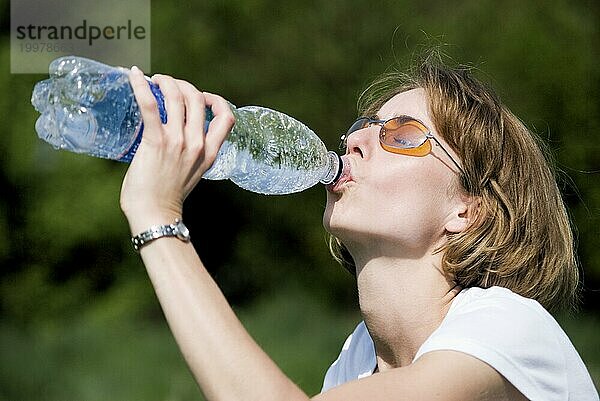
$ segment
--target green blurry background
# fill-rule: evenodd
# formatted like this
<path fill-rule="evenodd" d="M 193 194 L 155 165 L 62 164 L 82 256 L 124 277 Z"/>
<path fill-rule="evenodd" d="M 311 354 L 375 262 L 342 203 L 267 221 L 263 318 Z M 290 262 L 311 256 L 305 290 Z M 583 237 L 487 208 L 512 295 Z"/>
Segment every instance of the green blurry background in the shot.
<path fill-rule="evenodd" d="M 560 183 L 578 233 L 579 255 L 585 278 L 585 298 L 580 312 L 557 316 L 589 367 L 596 384 L 600 383 L 600 249 L 598 242 L 600 219 L 600 147 L 597 140 L 600 127 L 599 1 L 571 1 L 469 0 L 458 2 L 436 0 L 372 1 L 244 0 L 179 2 L 152 0 L 152 72 L 166 73 L 191 81 L 202 89 L 217 92 L 238 105 L 258 104 L 286 112 L 312 127 L 331 149 L 337 147 L 339 135 L 356 116 L 356 96 L 375 76 L 408 59 L 425 43 L 447 43 L 445 51 L 459 62 L 477 65 L 480 77 L 495 87 L 506 104 L 549 143 L 561 171 Z M 139 259 L 130 247 L 128 227 L 117 205 L 124 164 L 55 151 L 37 138 L 33 127 L 37 115 L 29 101 L 33 84 L 45 76 L 9 74 L 9 1 L 0 0 L 0 116 L 0 277 L 0 400 L 187 400 L 202 399 L 169 332 Z M 202 182 L 186 203 L 185 216 L 196 247 L 249 330 L 280 365 L 307 393 L 318 393 L 322 376 L 359 318 L 353 280 L 329 256 L 321 218 L 326 196 L 320 186 L 295 195 L 270 197 L 245 192 L 229 182 Z"/>

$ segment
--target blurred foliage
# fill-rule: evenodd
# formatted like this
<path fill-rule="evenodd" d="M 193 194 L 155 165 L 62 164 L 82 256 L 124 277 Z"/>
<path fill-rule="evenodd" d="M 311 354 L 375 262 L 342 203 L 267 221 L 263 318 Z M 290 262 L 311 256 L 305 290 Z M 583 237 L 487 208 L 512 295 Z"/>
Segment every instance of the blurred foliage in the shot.
<path fill-rule="evenodd" d="M 597 139 L 600 131 L 600 4 L 595 0 L 568 1 L 468 0 L 457 2 L 434 0 L 377 1 L 237 0 L 175 3 L 164 0 L 152 0 L 152 72 L 166 73 L 192 82 L 202 89 L 219 93 L 237 105 L 258 104 L 290 114 L 314 129 L 331 149 L 337 148 L 339 135 L 356 116 L 356 97 L 376 75 L 409 61 L 425 42 L 448 43 L 444 50 L 459 62 L 475 65 L 480 78 L 492 84 L 509 107 L 549 143 L 559 168 L 561 187 L 578 232 L 579 256 L 585 275 L 586 295 L 584 309 L 596 313 L 600 304 L 600 248 L 598 244 L 600 221 L 600 146 Z M 120 184 L 127 165 L 56 151 L 37 138 L 33 128 L 37 115 L 30 103 L 31 89 L 44 75 L 10 75 L 9 70 L 9 0 L 0 0 L 0 87 L 5 95 L 0 98 L 3 122 L 0 126 L 0 276 L 0 320 L 28 333 L 69 317 L 75 319 L 104 307 L 120 316 L 161 316 L 147 280 L 139 258 L 130 248 L 128 226 L 118 207 Z M 261 293 L 269 292 L 287 282 L 297 283 L 323 302 L 339 310 L 356 308 L 354 282 L 329 256 L 321 218 L 325 202 L 323 188 L 313 188 L 297 195 L 270 197 L 245 192 L 229 182 L 202 182 L 185 204 L 185 216 L 196 248 L 234 306 L 247 306 Z M 104 300 L 116 293 L 122 294 L 112 302 Z"/>
<path fill-rule="evenodd" d="M 49 401 L 79 400 L 92 401 L 118 400 L 137 401 L 174 401 L 202 399 L 199 390 L 180 353 L 166 324 L 132 314 L 123 304 L 130 306 L 131 299 L 125 291 L 110 291 L 106 295 L 98 296 L 94 307 L 89 308 L 86 314 L 68 318 L 59 318 L 38 327 L 35 331 L 24 332 L 13 325 L 0 322 L 0 343 L 4 345 L 0 358 L 0 401 L 40 400 Z M 253 306 L 237 309 L 238 315 L 251 334 L 289 377 L 311 395 L 320 391 L 325 370 L 337 356 L 341 345 L 340 333 L 350 333 L 357 320 L 356 314 L 340 313 L 303 290 L 286 285 L 285 291 L 261 296 Z M 149 282 L 139 282 L 144 286 L 151 291 Z"/>

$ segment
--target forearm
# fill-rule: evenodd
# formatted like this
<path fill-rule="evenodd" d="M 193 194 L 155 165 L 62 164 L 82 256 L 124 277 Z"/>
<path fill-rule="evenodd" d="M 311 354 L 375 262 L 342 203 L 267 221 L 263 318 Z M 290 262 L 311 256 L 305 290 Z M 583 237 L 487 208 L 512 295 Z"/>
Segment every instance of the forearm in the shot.
<path fill-rule="evenodd" d="M 163 238 L 148 245 L 142 249 L 141 255 L 168 322 L 185 359 L 208 400 L 308 400 L 307 396 L 287 377 L 252 339 L 237 318 L 219 288 L 204 267 L 192 245 L 173 238 Z"/>

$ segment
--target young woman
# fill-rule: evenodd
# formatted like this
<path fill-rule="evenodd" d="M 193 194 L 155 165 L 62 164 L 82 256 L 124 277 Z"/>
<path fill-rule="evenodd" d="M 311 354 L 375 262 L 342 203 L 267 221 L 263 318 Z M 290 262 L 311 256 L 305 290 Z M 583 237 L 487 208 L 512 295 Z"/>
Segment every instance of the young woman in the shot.
<path fill-rule="evenodd" d="M 363 97 L 367 106 L 345 136 L 344 174 L 336 184 L 328 188 L 324 225 L 332 236 L 334 254 L 356 277 L 363 320 L 345 343 L 340 354 L 327 373 L 322 392 L 314 400 L 599 400 L 590 377 L 572 343 L 546 310 L 572 301 L 576 295 L 578 276 L 569 221 L 550 168 L 533 135 L 487 89 L 463 70 L 449 69 L 437 63 L 425 62 L 414 74 L 389 76 L 369 88 Z M 140 70 L 133 67 L 130 77 L 144 120 L 146 133 L 122 185 L 121 205 L 172 331 L 202 391 L 208 400 L 304 400 L 309 399 L 269 358 L 245 331 L 193 248 L 181 221 L 183 201 L 215 159 L 217 150 L 235 122 L 224 98 L 199 91 L 187 82 L 159 74 L 153 77 L 165 96 L 168 122 L 161 125 L 154 98 Z M 206 136 L 197 134 L 203 130 L 205 104 L 216 114 Z"/>

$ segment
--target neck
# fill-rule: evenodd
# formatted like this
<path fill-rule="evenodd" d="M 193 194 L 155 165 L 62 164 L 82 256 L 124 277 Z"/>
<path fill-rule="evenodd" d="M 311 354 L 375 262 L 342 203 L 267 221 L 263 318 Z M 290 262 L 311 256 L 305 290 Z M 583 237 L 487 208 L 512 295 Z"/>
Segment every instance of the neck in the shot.
<path fill-rule="evenodd" d="M 460 288 L 444 275 L 441 268 L 441 254 L 430 254 L 419 260 L 381 257 L 361 258 L 362 263 L 357 264 L 357 281 L 361 311 L 366 324 L 375 346 L 379 371 L 409 365 L 421 345 L 441 323 Z"/>

